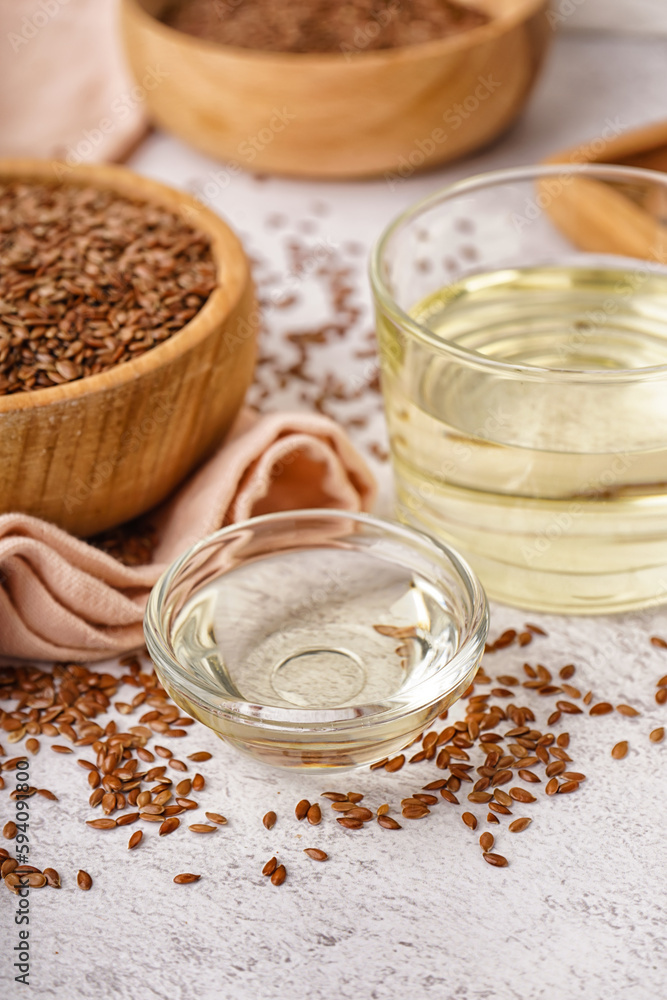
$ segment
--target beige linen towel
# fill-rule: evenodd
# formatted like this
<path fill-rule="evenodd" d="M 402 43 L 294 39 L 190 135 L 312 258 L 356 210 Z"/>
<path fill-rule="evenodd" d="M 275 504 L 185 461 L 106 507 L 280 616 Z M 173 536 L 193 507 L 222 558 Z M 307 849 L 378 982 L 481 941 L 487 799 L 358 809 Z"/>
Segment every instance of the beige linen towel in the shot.
<path fill-rule="evenodd" d="M 260 416 L 246 408 L 216 454 L 150 519 L 158 531 L 158 542 L 151 564 L 129 568 L 102 551 L 37 518 L 14 513 L 0 516 L 0 656 L 20 658 L 95 661 L 134 649 L 143 643 L 141 621 L 149 590 L 168 563 L 196 541 L 225 524 L 270 511 L 321 506 L 356 511 L 370 508 L 376 494 L 373 476 L 340 427 L 324 415 L 276 413 Z"/>

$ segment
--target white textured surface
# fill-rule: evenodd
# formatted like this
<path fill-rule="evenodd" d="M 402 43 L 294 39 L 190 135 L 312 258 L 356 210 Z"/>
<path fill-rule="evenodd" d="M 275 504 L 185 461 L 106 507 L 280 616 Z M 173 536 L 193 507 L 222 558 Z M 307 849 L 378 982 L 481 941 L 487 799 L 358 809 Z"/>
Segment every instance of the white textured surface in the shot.
<path fill-rule="evenodd" d="M 198 798 L 203 808 L 223 812 L 230 824 L 211 837 L 195 837 L 183 827 L 160 842 L 155 825 L 147 827 L 141 847 L 129 854 L 125 844 L 134 827 L 99 833 L 86 828 L 88 787 L 74 757 L 57 757 L 44 748 L 32 762 L 32 784 L 53 789 L 61 801 L 31 800 L 31 858 L 61 871 L 64 888 L 31 893 L 32 995 L 59 1000 L 262 1000 L 354 998 L 365 996 L 381 1000 L 661 1000 L 667 994 L 664 781 L 667 746 L 648 742 L 649 730 L 667 721 L 667 707 L 653 703 L 654 681 L 667 671 L 667 655 L 649 646 L 648 635 L 667 631 L 667 611 L 610 619 L 544 619 L 551 636 L 530 648 L 530 658 L 556 668 L 571 660 L 578 664 L 574 684 L 612 702 L 630 701 L 643 711 L 638 719 L 576 717 L 571 723 L 573 767 L 590 778 L 575 795 L 540 800 L 524 812 L 534 817 L 530 830 L 515 836 L 498 826 L 497 850 L 510 858 L 509 869 L 492 869 L 482 861 L 476 835 L 462 826 L 460 809 L 441 803 L 424 822 L 403 821 L 402 832 L 383 831 L 374 823 L 360 832 L 340 830 L 327 807 L 321 827 L 307 829 L 293 818 L 294 803 L 329 788 L 366 792 L 369 805 L 394 804 L 439 774 L 431 764 L 412 765 L 393 775 L 362 773 L 331 778 L 279 775 L 240 758 L 200 727 L 177 745 L 180 756 L 201 748 L 213 751 L 216 758 L 200 767 L 209 784 Z M 666 43 L 568 37 L 560 40 L 528 112 L 507 138 L 470 162 L 408 181 L 392 193 L 383 182 L 339 186 L 271 180 L 262 184 L 238 175 L 214 202 L 247 235 L 248 244 L 281 267 L 276 241 L 260 224 L 271 209 L 287 213 L 293 226 L 318 199 L 328 205 L 317 239 L 369 241 L 398 209 L 449 180 L 481 169 L 528 162 L 562 146 L 594 136 L 616 115 L 629 127 L 664 115 Z M 218 165 L 157 134 L 135 155 L 135 168 L 183 187 L 199 185 Z M 0 892 L 0 996 L 5 1000 L 27 995 L 12 979 L 13 898 Z M 259 874 L 263 863 L 275 852 L 288 865 L 288 881 L 277 889 Z M 487 660 L 490 673 L 518 672 L 524 656 L 512 649 Z M 348 340 L 333 361 L 351 379 L 364 376 Z M 491 633 L 524 621 L 525 614 L 495 607 Z M 367 399 L 374 420 L 358 441 L 379 440 L 382 425 L 375 398 Z M 93 874 L 94 889 L 84 895 L 74 885 L 79 866 Z M 305 845 L 327 849 L 331 860 L 319 866 L 302 854 Z M 198 885 L 174 886 L 171 877 L 181 871 L 202 872 Z M 613 762 L 608 751 L 624 737 L 632 746 L 627 759 Z M 271 346 L 278 350 L 279 315 L 269 310 Z M 273 831 L 263 829 L 260 817 L 272 807 L 280 817 Z M 3 824 L 7 817 L 12 775 L 0 799 Z M 292 387 L 278 398 L 279 404 L 299 404 Z M 543 726 L 546 699 L 530 699 Z M 381 474 L 388 507 L 388 474 Z M 358 330 L 371 325 L 366 311 Z"/>

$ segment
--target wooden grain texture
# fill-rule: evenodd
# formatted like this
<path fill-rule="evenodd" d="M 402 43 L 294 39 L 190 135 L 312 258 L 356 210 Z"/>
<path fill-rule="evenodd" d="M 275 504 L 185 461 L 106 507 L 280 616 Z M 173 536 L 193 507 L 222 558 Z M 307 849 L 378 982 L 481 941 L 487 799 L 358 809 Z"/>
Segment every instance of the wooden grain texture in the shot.
<path fill-rule="evenodd" d="M 340 178 L 398 172 L 401 177 L 437 163 L 449 161 L 483 145 L 504 130 L 522 109 L 553 33 L 545 16 L 549 0 L 481 0 L 475 5 L 491 15 L 490 23 L 446 39 L 393 49 L 324 54 L 277 53 L 228 47 L 181 33 L 155 19 L 164 8 L 164 0 L 122 0 L 122 27 L 129 63 L 139 83 L 160 66 L 160 82 L 146 92 L 148 108 L 158 123 L 209 155 L 249 168 L 302 176 Z"/>
<path fill-rule="evenodd" d="M 18 511 L 44 518 L 79 536 L 88 536 L 139 515 L 166 498 L 190 471 L 214 451 L 233 421 L 252 377 L 258 315 L 247 260 L 239 240 L 221 219 L 188 196 L 119 167 L 95 166 L 68 168 L 46 161 L 1 161 L 0 178 L 16 177 L 81 182 L 113 189 L 126 195 L 166 205 L 208 234 L 218 268 L 219 284 L 198 314 L 178 333 L 137 359 L 97 375 L 33 392 L 0 397 L 0 513 Z"/>
<path fill-rule="evenodd" d="M 591 178 L 570 177 L 559 189 L 556 197 L 548 191 L 549 181 L 541 185 L 549 214 L 558 227 L 579 248 L 589 252 L 611 253 L 667 263 L 667 185 L 636 179 L 630 183 L 631 192 Z M 609 139 L 594 139 L 558 152 L 548 158 L 545 163 L 602 164 L 618 165 L 667 172 L 667 121 L 658 122 L 622 133 Z"/>

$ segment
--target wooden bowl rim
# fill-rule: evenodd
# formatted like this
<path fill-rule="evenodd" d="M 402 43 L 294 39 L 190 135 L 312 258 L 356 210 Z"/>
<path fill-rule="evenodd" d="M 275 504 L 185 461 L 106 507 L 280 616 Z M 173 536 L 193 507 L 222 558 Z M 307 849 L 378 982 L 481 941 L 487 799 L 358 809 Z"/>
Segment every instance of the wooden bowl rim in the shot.
<path fill-rule="evenodd" d="M 193 229 L 201 229 L 210 239 L 218 284 L 198 313 L 180 330 L 139 357 L 100 373 L 58 385 L 7 395 L 0 396 L 0 414 L 56 404 L 118 388 L 168 364 L 191 349 L 206 338 L 214 327 L 222 322 L 237 306 L 250 279 L 249 265 L 241 241 L 225 221 L 192 196 L 121 166 L 105 164 L 71 165 L 54 160 L 12 158 L 0 160 L 0 180 L 49 181 L 53 183 L 91 184 L 102 189 L 110 189 L 128 197 L 161 205 L 178 213 L 188 208 L 196 213 L 196 220 L 189 223 Z M 68 177 L 59 181 L 58 172 L 67 171 Z"/>
<path fill-rule="evenodd" d="M 526 21 L 541 9 L 547 9 L 551 0 L 517 0 L 517 6 L 513 11 L 492 16 L 488 23 L 444 38 L 386 49 L 355 52 L 353 59 L 347 59 L 344 52 L 309 53 L 278 52 L 227 45 L 185 33 L 166 24 L 146 10 L 141 0 L 122 0 L 122 6 L 133 11 L 134 16 L 144 19 L 159 34 L 196 52 L 217 52 L 231 60 L 245 60 L 276 64 L 276 69 L 284 69 L 287 65 L 309 68 L 319 64 L 331 67 L 338 65 L 344 66 L 349 70 L 356 62 L 379 63 L 395 60 L 419 61 L 425 58 L 463 52 L 501 37 L 517 25 Z"/>

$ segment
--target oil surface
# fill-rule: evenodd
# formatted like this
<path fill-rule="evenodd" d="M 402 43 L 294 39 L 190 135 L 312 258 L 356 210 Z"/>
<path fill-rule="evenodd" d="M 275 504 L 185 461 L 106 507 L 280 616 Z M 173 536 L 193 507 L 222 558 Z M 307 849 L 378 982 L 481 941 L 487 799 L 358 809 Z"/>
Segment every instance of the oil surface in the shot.
<path fill-rule="evenodd" d="M 174 653 L 181 662 L 216 686 L 223 698 L 255 705 L 322 710 L 349 706 L 377 704 L 431 675 L 444 656 L 449 659 L 458 645 L 455 623 L 432 584 L 389 562 L 384 567 L 374 554 L 342 548 L 324 547 L 284 552 L 246 564 L 225 574 L 198 591 L 181 610 L 173 630 Z"/>
<path fill-rule="evenodd" d="M 520 606 L 562 611 L 621 610 L 666 599 L 667 587 L 667 377 L 653 372 L 640 382 L 622 378 L 601 383 L 598 375 L 667 364 L 667 279 L 662 275 L 605 269 L 547 267 L 480 274 L 428 296 L 411 313 L 440 340 L 494 360 L 553 371 L 552 381 L 510 374 L 505 376 L 465 364 L 381 322 L 379 332 L 384 357 L 383 382 L 397 484 L 399 516 L 459 548 L 470 560 L 490 595 Z"/>

